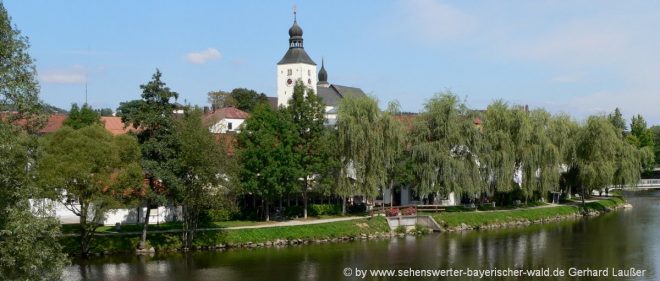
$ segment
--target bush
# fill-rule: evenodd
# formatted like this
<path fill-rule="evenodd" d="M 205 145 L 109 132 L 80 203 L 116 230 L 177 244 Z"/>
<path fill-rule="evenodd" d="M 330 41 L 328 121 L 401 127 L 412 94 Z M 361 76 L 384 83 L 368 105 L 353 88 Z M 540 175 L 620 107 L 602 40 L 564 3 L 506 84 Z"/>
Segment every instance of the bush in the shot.
<path fill-rule="evenodd" d="M 394 216 L 398 216 L 399 214 L 399 209 L 397 208 L 390 208 L 385 210 L 386 216 L 390 217 Z"/>
<path fill-rule="evenodd" d="M 407 232 L 407 230 L 405 226 L 401 225 L 394 229 L 395 233 L 400 234 L 406 234 Z"/>
<path fill-rule="evenodd" d="M 286 207 L 284 211 L 284 216 L 287 218 L 294 218 L 301 217 L 303 213 L 303 206 L 288 206 L 290 207 Z"/>
<path fill-rule="evenodd" d="M 423 235 L 428 234 L 432 231 L 429 228 L 420 224 L 416 224 L 413 230 L 410 232 L 416 235 Z"/>
<path fill-rule="evenodd" d="M 417 214 L 416 213 L 416 209 L 412 207 L 408 207 L 402 210 L 401 209 L 401 214 L 405 216 L 409 216 Z"/>
<path fill-rule="evenodd" d="M 312 204 L 311 206 L 310 204 L 308 211 L 308 215 L 312 216 L 333 215 L 340 215 L 342 210 L 342 206 L 337 204 Z"/>
<path fill-rule="evenodd" d="M 204 214 L 202 218 L 202 221 L 215 222 L 224 221 L 228 221 L 232 219 L 235 215 L 234 213 L 229 210 L 221 209 L 213 209 L 211 210 L 207 210 Z"/>
<path fill-rule="evenodd" d="M 349 214 L 362 214 L 366 213 L 367 207 L 366 209 L 366 204 L 356 204 L 349 206 L 347 211 L 348 211 Z"/>

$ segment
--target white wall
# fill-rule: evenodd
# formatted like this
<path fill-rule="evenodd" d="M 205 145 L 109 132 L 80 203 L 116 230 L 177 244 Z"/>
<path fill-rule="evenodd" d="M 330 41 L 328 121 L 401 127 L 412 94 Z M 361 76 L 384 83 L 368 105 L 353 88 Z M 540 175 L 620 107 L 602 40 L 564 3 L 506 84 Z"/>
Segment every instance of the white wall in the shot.
<path fill-rule="evenodd" d="M 216 134 L 222 133 L 233 132 L 239 133 L 240 131 L 240 127 L 245 120 L 246 119 L 232 119 L 226 118 L 219 121 L 208 129 L 210 132 Z M 232 129 L 229 129 L 229 123 L 233 124 L 232 125 Z"/>
<path fill-rule="evenodd" d="M 286 106 L 292 97 L 294 86 L 297 80 L 301 80 L 309 88 L 316 90 L 317 82 L 317 77 L 316 66 L 302 63 L 298 63 L 292 64 L 277 65 L 277 82 L 278 106 Z M 287 84 L 287 79 L 291 79 L 293 82 L 291 85 Z M 288 70 L 291 70 L 291 75 L 288 75 Z"/>
<path fill-rule="evenodd" d="M 116 223 L 125 224 L 135 224 L 144 221 L 144 215 L 146 211 L 146 207 L 139 207 L 135 208 L 110 209 L 106 214 L 103 223 L 105 225 L 115 225 Z M 47 199 L 42 199 L 32 200 L 31 198 L 30 203 L 33 210 L 39 208 L 45 208 L 50 210 L 49 214 L 56 217 L 63 224 L 70 224 L 79 223 L 79 217 L 62 204 L 58 202 Z M 161 206 L 151 210 L 149 224 L 156 224 L 174 221 L 181 221 L 182 215 L 182 211 L 180 206 Z"/>

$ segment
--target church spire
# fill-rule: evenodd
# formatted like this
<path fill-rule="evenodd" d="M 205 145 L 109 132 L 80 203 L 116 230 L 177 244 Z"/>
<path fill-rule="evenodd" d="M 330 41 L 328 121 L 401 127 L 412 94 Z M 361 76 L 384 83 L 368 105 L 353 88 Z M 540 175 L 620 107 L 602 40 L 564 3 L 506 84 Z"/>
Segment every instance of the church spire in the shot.
<path fill-rule="evenodd" d="M 289 30 L 289 32 L 290 40 L 289 38 L 290 48 L 303 48 L 303 32 L 302 28 L 298 25 L 297 20 L 297 14 L 295 6 L 294 7 L 294 21 L 292 26 Z"/>
<path fill-rule="evenodd" d="M 327 80 L 327 72 L 324 67 L 324 60 L 322 57 L 322 64 L 318 74 L 318 85 L 321 86 L 325 87 L 329 86 L 329 84 Z"/>

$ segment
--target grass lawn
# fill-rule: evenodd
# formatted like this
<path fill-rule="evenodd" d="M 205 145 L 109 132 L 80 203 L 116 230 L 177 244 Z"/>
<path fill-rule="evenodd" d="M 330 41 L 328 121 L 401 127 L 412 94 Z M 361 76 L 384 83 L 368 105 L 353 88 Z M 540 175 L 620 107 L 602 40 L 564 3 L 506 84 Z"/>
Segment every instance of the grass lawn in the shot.
<path fill-rule="evenodd" d="M 357 236 L 361 234 L 370 234 L 378 232 L 390 232 L 389 227 L 384 217 L 374 217 L 361 219 L 305 225 L 251 229 L 198 231 L 195 246 L 207 246 L 221 244 L 236 244 L 250 242 L 257 243 L 279 239 L 319 239 L 349 236 Z M 130 252 L 134 250 L 139 240 L 139 235 L 107 236 L 96 236 L 92 248 L 92 252 L 102 252 L 106 251 L 117 252 L 121 251 Z M 148 238 L 149 244 L 158 250 L 175 250 L 181 248 L 181 235 L 177 233 L 149 233 Z M 74 236 L 61 237 L 61 241 L 67 253 L 76 253 L 78 249 L 79 238 Z M 176 225 L 172 224 L 167 227 L 173 227 Z M 164 224 L 160 226 L 166 227 Z"/>

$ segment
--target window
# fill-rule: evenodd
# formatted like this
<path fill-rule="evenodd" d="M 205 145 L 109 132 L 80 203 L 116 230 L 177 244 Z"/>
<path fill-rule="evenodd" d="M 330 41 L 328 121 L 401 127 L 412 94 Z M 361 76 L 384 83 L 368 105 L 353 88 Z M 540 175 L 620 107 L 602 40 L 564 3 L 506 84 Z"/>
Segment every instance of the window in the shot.
<path fill-rule="evenodd" d="M 287 70 L 287 75 L 290 76 L 292 75 L 292 70 L 290 69 Z"/>
<path fill-rule="evenodd" d="M 311 76 L 311 70 L 308 70 L 308 76 Z"/>
<path fill-rule="evenodd" d="M 228 130 L 232 130 L 233 129 L 233 125 L 232 122 L 229 122 L 228 125 Z"/>

